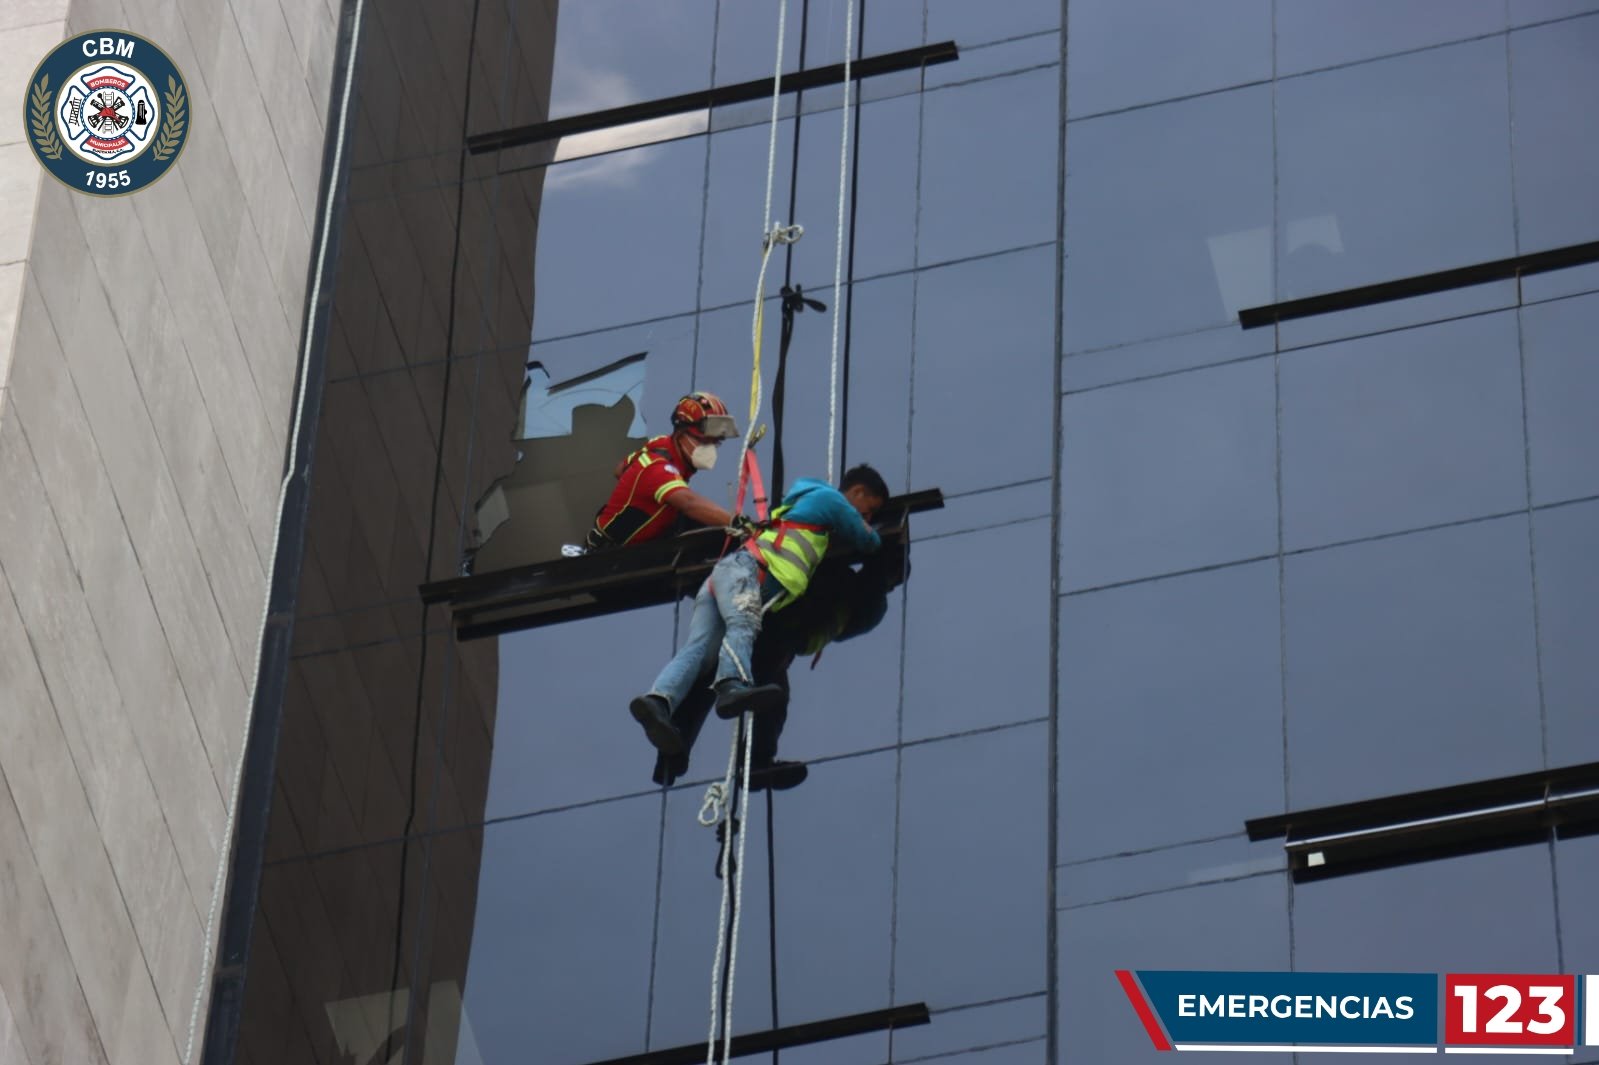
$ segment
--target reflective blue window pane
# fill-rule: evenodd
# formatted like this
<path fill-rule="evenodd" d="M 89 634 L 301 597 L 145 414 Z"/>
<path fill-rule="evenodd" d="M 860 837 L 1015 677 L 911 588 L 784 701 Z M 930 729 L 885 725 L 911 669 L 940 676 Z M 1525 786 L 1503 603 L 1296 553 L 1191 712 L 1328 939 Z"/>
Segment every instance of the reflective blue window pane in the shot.
<path fill-rule="evenodd" d="M 1045 1028 L 1045 1003 L 1042 994 L 990 1005 L 964 1006 L 959 1004 L 929 1003 L 932 1019 L 929 1025 L 894 1032 L 894 1061 L 906 1061 L 926 1057 L 946 1055 L 1004 1043 L 1019 1043 L 1043 1036 Z M 1032 1061 L 1039 1060 L 1035 1049 Z"/>
<path fill-rule="evenodd" d="M 941 1056 L 937 1060 L 948 1065 L 1036 1065 L 1044 1059 L 1045 1045 L 1043 1037 L 1032 1039 L 1009 1040 L 968 1052 Z M 894 1062 L 909 1062 L 917 1059 L 895 1056 Z"/>
<path fill-rule="evenodd" d="M 526 1056 L 530 1033 L 536 1033 L 540 1056 L 553 1061 L 590 1061 L 644 1050 L 654 914 L 652 900 L 658 845 L 660 799 L 654 795 L 489 826 L 482 831 L 482 851 L 463 1010 L 485 1062 Z M 453 915 L 439 913 L 434 920 L 451 920 Z"/>
<path fill-rule="evenodd" d="M 672 268 L 684 274 L 700 269 L 699 306 L 707 308 L 738 302 L 752 303 L 761 261 L 767 163 L 770 140 L 770 128 L 764 124 L 715 133 L 710 139 L 709 186 L 704 191 L 706 210 L 703 257 L 699 248 Z M 788 215 L 788 179 L 792 157 L 793 119 L 779 122 L 772 206 L 773 221 L 795 222 Z M 774 251 L 768 275 L 768 291 L 775 294 L 781 283 L 785 251 L 781 246 Z M 699 144 L 701 170 L 696 176 L 691 196 L 700 197 L 704 178 L 704 144 Z M 685 203 L 681 208 L 688 214 L 697 214 L 698 208 Z M 823 230 L 830 235 L 834 227 L 829 222 Z"/>
<path fill-rule="evenodd" d="M 864 47 L 863 54 L 868 56 L 916 47 L 924 42 L 924 0 L 869 0 L 869 15 L 862 26 L 858 9 L 858 31 L 861 35 Z"/>
<path fill-rule="evenodd" d="M 777 795 L 773 808 L 779 1019 L 785 1025 L 884 1008 L 888 1003 L 894 819 L 895 756 L 887 752 L 813 765 L 806 783 Z M 714 831 L 695 823 L 703 788 L 673 790 L 667 802 L 650 1045 L 657 1049 L 705 1039 L 721 884 L 715 877 L 718 850 Z M 770 906 L 767 873 L 766 796 L 755 795 L 749 812 L 743 889 L 745 911 L 741 922 L 734 1012 L 736 1033 L 770 1029 Z M 727 729 L 710 730 L 725 766 Z"/>
<path fill-rule="evenodd" d="M 1551 765 L 1564 765 L 1599 760 L 1599 717 L 1593 710 L 1599 703 L 1599 657 L 1594 654 L 1594 634 L 1599 631 L 1599 560 L 1592 549 L 1599 543 L 1599 503 L 1585 503 L 1539 511 L 1533 516 L 1538 581 L 1539 635 Z"/>
<path fill-rule="evenodd" d="M 1571 959 L 1588 959 L 1599 955 L 1599 912 L 1588 903 L 1589 887 L 1599 876 L 1599 836 L 1561 840 L 1555 848 L 1558 901 L 1562 942 L 1569 968 Z"/>
<path fill-rule="evenodd" d="M 790 704 L 778 757 L 804 761 L 893 745 L 898 729 L 903 593 L 889 595 L 884 616 L 876 628 L 855 638 L 827 645 L 819 662 L 812 669 L 810 656 L 798 657 L 789 670 Z"/>
<path fill-rule="evenodd" d="M 931 91 L 924 95 L 922 165 L 919 192 L 920 214 L 917 261 L 925 265 L 1054 239 L 1057 186 L 1057 137 L 1052 134 L 1058 112 L 1058 69 L 1044 69 L 973 84 Z"/>
<path fill-rule="evenodd" d="M 1586 296 L 1525 308 L 1522 313 L 1522 343 L 1526 377 L 1526 395 L 1533 503 L 1540 504 L 1599 494 L 1599 467 L 1594 460 L 1599 451 L 1599 365 L 1592 338 L 1599 333 L 1599 296 Z"/>
<path fill-rule="evenodd" d="M 1058 28 L 1060 24 L 1061 5 L 1053 0 L 1009 0 L 1005 3 L 976 5 L 963 0 L 927 0 L 927 39 L 931 41 L 954 40 L 960 45 L 967 46 Z"/>
<path fill-rule="evenodd" d="M 1505 4 L 1499 0 L 1414 0 L 1400 5 L 1379 0 L 1279 0 L 1276 5 L 1277 71 L 1280 76 L 1355 62 L 1502 31 L 1506 25 Z"/>
<path fill-rule="evenodd" d="M 911 346 L 915 278 L 900 276 L 855 285 L 853 295 L 854 307 L 851 323 L 851 358 L 848 372 L 849 403 L 844 406 L 847 434 L 839 444 L 846 463 L 868 462 L 881 472 L 892 492 L 909 491 L 910 400 L 906 395 L 906 382 L 911 379 Z"/>
<path fill-rule="evenodd" d="M 1592 136 L 1589 118 L 1599 106 L 1599 68 L 1592 60 L 1599 51 L 1599 15 L 1518 31 L 1511 35 L 1510 57 L 1514 114 L 1513 143 L 1520 250 L 1530 252 L 1599 238 L 1599 205 L 1592 193 L 1599 181 L 1599 142 Z"/>
<path fill-rule="evenodd" d="M 736 0 L 714 0 L 716 8 L 716 55 L 714 84 L 725 85 L 771 77 L 775 62 L 778 27 L 778 4 L 743 4 Z M 802 8 L 789 4 L 784 32 L 784 72 L 791 72 L 799 68 Z"/>
<path fill-rule="evenodd" d="M 1527 277 L 1520 280 L 1525 304 L 1599 291 L 1599 264 L 1588 264 L 1581 266 Z"/>
<path fill-rule="evenodd" d="M 1058 870 L 1058 900 L 1068 908 L 1127 899 L 1204 884 L 1279 874 L 1287 869 L 1287 860 L 1280 841 L 1250 842 L 1244 834 L 1242 818 L 1235 822 L 1235 834 L 1130 854 L 1121 852 L 1102 858 L 1065 861 Z M 1281 799 L 1258 809 L 1279 810 Z M 1172 806 L 1163 807 L 1158 816 L 1168 816 Z M 1069 836 L 1062 839 L 1062 847 L 1070 844 Z"/>
<path fill-rule="evenodd" d="M 1279 234 L 1279 299 L 1288 299 L 1504 257 L 1514 253 L 1510 168 L 1506 145 L 1508 113 L 1504 40 L 1487 39 L 1283 81 L 1278 86 Z"/>
<path fill-rule="evenodd" d="M 1066 356 L 1062 366 L 1062 384 L 1065 391 L 1072 392 L 1267 354 L 1273 350 L 1274 338 L 1270 330 L 1241 330 L 1235 323 L 1219 328 Z"/>
<path fill-rule="evenodd" d="M 911 558 L 913 583 L 907 585 L 908 607 L 905 674 L 903 688 L 904 739 L 919 739 L 1003 723 L 1048 716 L 1050 524 L 1046 519 L 1012 526 L 914 544 Z"/>
<path fill-rule="evenodd" d="M 577 115 L 702 89 L 709 83 L 711 35 L 717 0 L 679 0 L 670 5 L 637 7 L 626 0 L 564 0 L 545 22 L 536 6 L 528 5 L 517 10 L 520 31 L 531 39 L 555 30 L 554 70 L 549 89 L 549 118 Z M 770 56 L 765 70 L 770 74 Z"/>
<path fill-rule="evenodd" d="M 1474 315 L 1497 309 L 1513 308 L 1522 302 L 1525 283 L 1508 279 L 1477 285 L 1281 322 L 1276 327 L 1278 350 L 1283 351 Z"/>
<path fill-rule="evenodd" d="M 917 487 L 938 487 L 952 493 L 1050 475 L 1051 459 L 1042 442 L 1051 438 L 1051 415 L 1054 287 L 1053 248 L 1040 248 L 927 271 L 918 276 L 914 380 L 913 471 Z"/>
<path fill-rule="evenodd" d="M 627 711 L 629 699 L 647 689 L 672 652 L 673 627 L 671 607 L 662 606 L 524 631 L 500 637 L 500 677 L 486 815 L 500 817 L 599 798 L 650 790 L 655 752 Z"/>
<path fill-rule="evenodd" d="M 1282 462 L 1285 546 L 1290 550 L 1513 510 L 1525 505 L 1525 462 L 1515 316 L 1508 313 L 1386 334 L 1285 355 L 1281 362 Z"/>
<path fill-rule="evenodd" d="M 889 1059 L 889 1032 L 877 1032 L 864 1035 L 783 1049 L 779 1059 L 789 1065 L 881 1065 Z M 746 1060 L 761 1063 L 769 1059 L 754 1057 Z"/>
<path fill-rule="evenodd" d="M 763 206 L 770 135 L 765 120 L 713 134 L 700 306 L 715 307 L 752 299 L 760 263 Z M 913 96 L 862 104 L 859 138 L 851 128 L 851 153 L 860 152 L 860 216 L 855 223 L 855 276 L 859 278 L 911 266 L 914 251 L 916 199 L 904 194 L 916 179 L 917 102 Z M 805 115 L 801 125 L 799 165 L 793 218 L 789 218 L 794 119 L 780 121 L 771 212 L 774 219 L 803 225 L 805 235 L 794 244 L 776 249 L 768 273 L 768 291 L 776 292 L 785 276 L 829 303 L 837 262 L 840 126 L 842 112 L 835 108 Z M 846 268 L 853 207 L 847 187 L 844 219 Z"/>
<path fill-rule="evenodd" d="M 1527 519 L 1518 516 L 1289 556 L 1285 574 L 1286 675 L 1290 809 L 1326 805 L 1535 770 L 1543 761 L 1535 660 Z"/>
<path fill-rule="evenodd" d="M 1038 931 L 1045 912 L 1046 859 L 1047 731 L 1042 723 L 903 749 L 895 975 L 898 1002 L 977 1002 L 1043 990 L 1046 946 Z M 959 841 L 959 860 L 952 861 L 951 841 Z"/>
<path fill-rule="evenodd" d="M 1143 0 L 1137 3 L 1114 0 L 1089 0 L 1069 5 L 1068 62 L 1068 107 L 1072 118 L 1269 79 L 1272 75 L 1272 3 L 1268 0 L 1226 0 L 1198 5 L 1178 0 Z"/>
<path fill-rule="evenodd" d="M 1313 971 L 1558 972 L 1550 865 L 1547 846 L 1533 846 L 1382 870 L 1299 886 L 1295 891 L 1294 922 L 1297 967 Z M 1495 920 L 1483 921 L 1484 914 L 1496 914 Z"/>
<path fill-rule="evenodd" d="M 1065 1065 L 1102 1065 L 1106 1062 L 1130 1065 L 1156 1065 L 1169 1059 L 1156 1050 L 1114 975 L 1116 969 L 1168 969 L 1281 971 L 1289 969 L 1287 889 L 1281 877 L 1269 876 L 1153 894 L 1118 902 L 1063 909 L 1059 916 L 1061 1062 Z M 1206 1063 L 1288 1065 L 1292 1055 L 1211 1052 L 1204 1055 Z"/>
<path fill-rule="evenodd" d="M 1268 87 L 1256 87 L 1074 123 L 1069 127 L 1066 203 L 1065 350 L 1077 352 L 1235 323 L 1237 309 L 1273 302 L 1272 93 Z"/>
<path fill-rule="evenodd" d="M 1588 12 L 1599 11 L 1599 0 L 1508 0 L 1510 23 L 1513 27 L 1568 17 Z"/>
<path fill-rule="evenodd" d="M 913 517 L 913 533 L 917 540 L 934 540 L 998 526 L 1049 519 L 1052 506 L 1052 487 L 1050 478 L 1043 477 L 1014 484 L 945 496 L 945 506 Z"/>
<path fill-rule="evenodd" d="M 1559 972 L 1548 848 L 1539 845 L 1338 878 L 1294 889 L 1295 967 L 1313 971 L 1501 972 L 1546 973 Z M 1359 1059 L 1398 1065 L 1416 1060 L 1414 1055 L 1374 1054 Z M 1530 1064 L 1541 1058 L 1523 1054 L 1509 1059 Z"/>
<path fill-rule="evenodd" d="M 940 64 L 926 68 L 926 77 L 922 87 L 930 88 L 972 81 L 997 75 L 1060 63 L 1060 41 L 1058 32 L 1051 31 L 964 49 L 958 62 Z"/>
<path fill-rule="evenodd" d="M 857 53 L 860 42 L 862 13 L 860 0 L 813 0 L 805 7 L 809 12 L 807 27 L 805 66 L 811 68 L 842 62 L 844 57 L 845 25 L 850 7 L 855 7 L 854 16 L 852 54 Z M 799 20 L 795 19 L 792 26 L 797 30 Z"/>
<path fill-rule="evenodd" d="M 694 308 L 705 146 L 695 139 L 645 147 L 551 166 L 544 180 L 535 271 L 534 338 L 541 339 L 672 314 Z M 759 248 L 758 219 L 752 246 Z"/>
<path fill-rule="evenodd" d="M 917 200 L 906 191 L 914 188 L 919 150 L 919 100 L 915 95 L 862 104 L 859 143 L 859 207 L 855 220 L 855 278 L 865 278 L 913 266 L 915 257 Z"/>
<path fill-rule="evenodd" d="M 1061 601 L 1060 856 L 1066 861 L 1217 836 L 1236 830 L 1246 819 L 1277 809 L 1283 798 L 1282 711 L 1277 563 L 1268 561 L 1068 597 Z M 1140 779 L 1138 788 L 1125 787 L 1130 775 Z"/>
<path fill-rule="evenodd" d="M 1257 360 L 1070 395 L 1063 399 L 1062 510 L 1062 589 L 1078 589 L 1266 555 L 1277 550 L 1275 467 L 1276 416 L 1273 371 L 1270 360 Z"/>

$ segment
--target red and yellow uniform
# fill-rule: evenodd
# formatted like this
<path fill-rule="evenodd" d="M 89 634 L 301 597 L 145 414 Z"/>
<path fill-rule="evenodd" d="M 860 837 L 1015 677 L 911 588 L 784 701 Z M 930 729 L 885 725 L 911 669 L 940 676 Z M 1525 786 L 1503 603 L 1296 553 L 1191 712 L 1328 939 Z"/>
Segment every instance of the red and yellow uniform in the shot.
<path fill-rule="evenodd" d="M 673 494 L 688 489 L 687 482 L 693 471 L 677 452 L 671 436 L 659 436 L 648 441 L 644 447 L 628 456 L 611 496 L 598 512 L 588 538 L 590 549 L 647 542 L 670 533 L 679 513 L 668 501 Z"/>

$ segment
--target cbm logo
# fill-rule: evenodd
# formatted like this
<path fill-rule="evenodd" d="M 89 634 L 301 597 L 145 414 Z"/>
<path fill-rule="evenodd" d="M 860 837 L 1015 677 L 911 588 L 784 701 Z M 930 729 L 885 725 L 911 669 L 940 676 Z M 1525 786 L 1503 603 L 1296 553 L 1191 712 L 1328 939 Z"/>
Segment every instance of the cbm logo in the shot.
<path fill-rule="evenodd" d="M 64 41 L 40 63 L 29 82 L 24 101 L 24 121 L 34 153 L 44 167 L 64 184 L 86 194 L 106 196 L 135 192 L 161 178 L 176 161 L 187 139 L 189 104 L 186 82 L 169 57 L 149 40 L 122 30 L 95 30 Z"/>

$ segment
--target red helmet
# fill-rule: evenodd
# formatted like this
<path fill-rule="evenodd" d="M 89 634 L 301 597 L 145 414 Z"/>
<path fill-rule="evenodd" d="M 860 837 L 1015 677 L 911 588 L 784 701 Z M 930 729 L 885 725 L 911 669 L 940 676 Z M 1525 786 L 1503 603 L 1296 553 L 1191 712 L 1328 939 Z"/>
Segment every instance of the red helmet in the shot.
<path fill-rule="evenodd" d="M 726 406 L 716 395 L 706 392 L 695 392 L 682 397 L 675 406 L 671 418 L 674 429 L 688 428 L 707 438 L 716 440 L 733 438 L 740 435 L 735 423 Z"/>

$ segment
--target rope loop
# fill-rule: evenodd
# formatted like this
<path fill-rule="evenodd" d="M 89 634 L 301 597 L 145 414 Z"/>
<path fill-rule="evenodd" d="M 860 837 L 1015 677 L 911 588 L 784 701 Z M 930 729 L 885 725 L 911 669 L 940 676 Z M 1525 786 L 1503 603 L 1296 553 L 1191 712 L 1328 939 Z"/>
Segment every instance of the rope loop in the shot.
<path fill-rule="evenodd" d="M 763 236 L 763 252 L 777 245 L 790 245 L 798 242 L 804 234 L 804 227 L 800 224 L 790 224 L 786 225 L 780 222 L 773 221 L 770 228 Z"/>
<path fill-rule="evenodd" d="M 713 781 L 707 788 L 698 816 L 698 824 L 708 828 L 714 827 L 724 820 L 726 812 L 725 807 L 726 791 L 722 781 Z"/>

